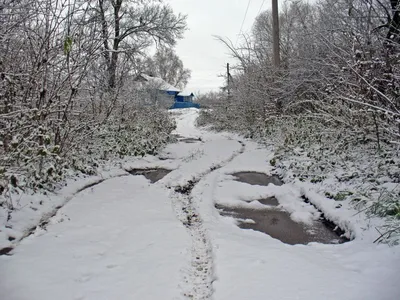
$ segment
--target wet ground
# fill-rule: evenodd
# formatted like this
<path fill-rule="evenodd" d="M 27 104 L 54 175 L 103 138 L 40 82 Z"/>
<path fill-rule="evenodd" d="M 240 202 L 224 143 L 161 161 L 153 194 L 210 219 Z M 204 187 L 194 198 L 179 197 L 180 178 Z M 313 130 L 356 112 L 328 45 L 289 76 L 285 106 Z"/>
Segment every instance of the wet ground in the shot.
<path fill-rule="evenodd" d="M 128 172 L 132 175 L 142 175 L 153 183 L 154 183 L 160 180 L 172 171 L 172 170 L 165 169 L 161 168 L 156 168 L 154 169 L 136 169 L 128 170 Z"/>
<path fill-rule="evenodd" d="M 257 201 L 265 205 L 276 206 L 280 205 L 279 204 L 278 200 L 274 197 L 267 197 L 269 198 L 259 199 Z"/>
<path fill-rule="evenodd" d="M 174 137 L 179 141 L 177 142 L 191 143 L 195 143 L 203 141 L 201 139 L 201 138 L 186 137 L 179 135 L 174 135 Z"/>
<path fill-rule="evenodd" d="M 182 138 L 177 140 L 180 142 L 189 143 L 194 143 L 201 142 L 201 139 L 197 138 Z"/>
<path fill-rule="evenodd" d="M 302 223 L 298 223 L 292 220 L 288 212 L 272 207 L 277 205 L 277 200 L 273 197 L 258 201 L 271 206 L 264 209 L 258 209 L 238 207 L 230 207 L 217 204 L 215 206 L 219 211 L 221 215 L 234 217 L 237 221 L 240 228 L 245 229 L 251 229 L 265 233 L 287 244 L 307 244 L 311 242 L 316 242 L 328 244 L 330 243 L 335 244 L 341 242 L 339 236 L 324 225 L 323 221 L 315 221 L 313 225 L 309 226 Z M 244 221 L 249 219 L 253 221 Z"/>
<path fill-rule="evenodd" d="M 231 175 L 237 178 L 234 180 L 254 185 L 259 185 L 266 186 L 271 183 L 277 186 L 279 186 L 283 185 L 283 183 L 279 178 L 278 176 L 271 175 L 267 175 L 263 173 L 255 172 L 238 172 L 231 174 Z"/>
<path fill-rule="evenodd" d="M 342 241 L 338 234 L 334 232 L 328 222 L 322 218 L 311 225 L 307 225 L 302 223 L 298 223 L 292 220 L 288 212 L 278 209 L 279 201 L 274 197 L 268 197 L 268 198 L 256 200 L 267 207 L 258 209 L 251 208 L 223 206 L 218 204 L 216 206 L 222 216 L 233 216 L 237 221 L 239 227 L 245 229 L 251 229 L 265 233 L 285 243 L 293 245 L 296 244 L 307 244 L 311 242 L 328 243 L 340 243 Z M 280 186 L 284 184 L 277 176 L 264 174 L 259 172 L 238 172 L 231 175 L 235 177 L 235 180 L 253 185 L 259 185 L 266 186 L 271 183 L 275 185 Z"/>

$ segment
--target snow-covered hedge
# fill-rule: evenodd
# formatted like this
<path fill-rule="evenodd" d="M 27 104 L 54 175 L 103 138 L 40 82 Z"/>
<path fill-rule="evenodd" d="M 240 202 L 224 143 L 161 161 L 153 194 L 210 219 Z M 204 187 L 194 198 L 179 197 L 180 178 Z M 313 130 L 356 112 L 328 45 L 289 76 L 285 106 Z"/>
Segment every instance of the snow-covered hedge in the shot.
<path fill-rule="evenodd" d="M 34 111 L 24 115 L 20 119 L 11 118 L 7 127 L 0 129 L 0 135 L 3 141 L 8 141 L 8 132 L 15 132 L 5 148 L 4 144 L 0 154 L 0 205 L 7 205 L 11 211 L 14 207 L 14 203 L 10 202 L 9 193 L 15 193 L 42 190 L 53 190 L 68 177 L 81 173 L 91 175 L 95 174 L 99 166 L 105 162 L 128 156 L 143 156 L 147 154 L 154 154 L 169 141 L 171 131 L 175 128 L 175 124 L 166 111 L 151 107 L 145 107 L 135 108 L 131 107 L 127 118 L 113 114 L 103 122 L 97 122 L 79 119 L 73 120 L 63 128 L 58 131 L 53 129 L 50 122 L 41 122 L 40 126 L 33 128 L 36 121 Z M 66 138 L 58 139 L 56 135 L 61 135 Z M 25 125 L 28 129 L 24 130 Z"/>

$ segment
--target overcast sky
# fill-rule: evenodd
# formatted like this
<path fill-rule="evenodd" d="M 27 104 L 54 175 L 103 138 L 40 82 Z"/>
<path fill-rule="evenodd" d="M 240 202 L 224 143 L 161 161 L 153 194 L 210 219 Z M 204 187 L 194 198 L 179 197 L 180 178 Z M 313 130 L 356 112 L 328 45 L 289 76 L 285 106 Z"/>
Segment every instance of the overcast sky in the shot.
<path fill-rule="evenodd" d="M 188 15 L 187 21 L 189 29 L 186 31 L 184 39 L 179 41 L 176 47 L 176 51 L 182 60 L 186 68 L 192 69 L 192 77 L 187 87 L 188 90 L 195 92 L 206 92 L 212 90 L 216 90 L 223 85 L 223 79 L 217 76 L 225 72 L 227 62 L 233 62 L 228 55 L 228 50 L 212 36 L 217 35 L 228 38 L 235 42 L 238 36 L 245 13 L 248 2 L 248 0 L 166 0 L 165 2 L 169 3 L 176 13 L 182 13 Z M 243 28 L 243 32 L 249 32 L 264 0 L 251 0 L 246 19 Z M 271 0 L 266 0 L 263 5 L 262 10 L 270 9 Z"/>

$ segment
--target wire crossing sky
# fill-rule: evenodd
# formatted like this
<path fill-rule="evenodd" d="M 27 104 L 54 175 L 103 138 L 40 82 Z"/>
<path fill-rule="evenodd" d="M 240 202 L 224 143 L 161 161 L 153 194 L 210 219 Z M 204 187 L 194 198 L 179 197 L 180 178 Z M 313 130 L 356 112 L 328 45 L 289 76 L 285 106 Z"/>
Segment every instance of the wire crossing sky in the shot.
<path fill-rule="evenodd" d="M 246 19 L 246 18 L 249 8 L 251 1 L 252 0 L 248 0 L 248 4 L 246 8 L 245 14 L 240 28 L 239 33 L 236 40 L 235 45 L 236 47 L 240 36 L 242 32 L 243 26 Z"/>
<path fill-rule="evenodd" d="M 189 29 L 185 34 L 184 39 L 178 42 L 176 49 L 186 68 L 192 69 L 192 77 L 187 87 L 187 89 L 195 93 L 199 92 L 216 91 L 224 84 L 224 78 L 217 76 L 226 73 L 226 63 L 234 64 L 234 61 L 229 57 L 228 50 L 212 36 L 216 35 L 228 38 L 233 42 L 240 38 L 240 34 L 248 33 L 257 15 L 263 10 L 270 9 L 271 1 L 258 0 L 165 0 L 177 13 L 183 13 L 188 15 L 188 25 Z"/>

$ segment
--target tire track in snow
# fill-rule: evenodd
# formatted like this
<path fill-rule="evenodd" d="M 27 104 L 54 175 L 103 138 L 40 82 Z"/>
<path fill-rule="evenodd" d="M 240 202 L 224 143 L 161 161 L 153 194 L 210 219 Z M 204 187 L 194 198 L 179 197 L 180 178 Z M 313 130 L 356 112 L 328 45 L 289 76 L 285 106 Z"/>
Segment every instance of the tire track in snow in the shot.
<path fill-rule="evenodd" d="M 192 241 L 190 252 L 190 264 L 184 272 L 182 287 L 184 297 L 188 299 L 197 299 L 195 300 L 211 299 L 213 292 L 212 284 L 214 280 L 212 245 L 208 236 L 207 231 L 203 225 L 202 219 L 197 210 L 197 203 L 194 202 L 191 193 L 193 189 L 200 180 L 211 173 L 225 166 L 238 156 L 244 152 L 245 148 L 245 143 L 238 141 L 241 145 L 241 149 L 235 152 L 232 156 L 216 165 L 211 166 L 208 171 L 204 172 L 196 178 L 189 180 L 184 186 L 175 186 L 171 196 L 173 208 L 174 208 L 178 218 L 187 229 L 191 237 Z"/>
<path fill-rule="evenodd" d="M 88 189 L 98 185 L 108 180 L 120 177 L 129 176 L 130 174 L 126 171 L 121 169 L 121 172 L 126 172 L 119 174 L 94 179 L 86 183 L 82 186 L 78 188 L 74 191 L 64 196 L 64 201 L 47 212 L 43 214 L 38 222 L 29 228 L 25 229 L 21 237 L 12 241 L 11 245 L 4 248 L 0 248 L 0 255 L 12 255 L 8 254 L 17 247 L 25 239 L 35 233 L 36 230 L 41 229 L 46 230 L 47 225 L 50 223 L 51 219 L 55 217 L 59 210 L 63 208 L 67 204 L 77 195 L 82 192 Z"/>

